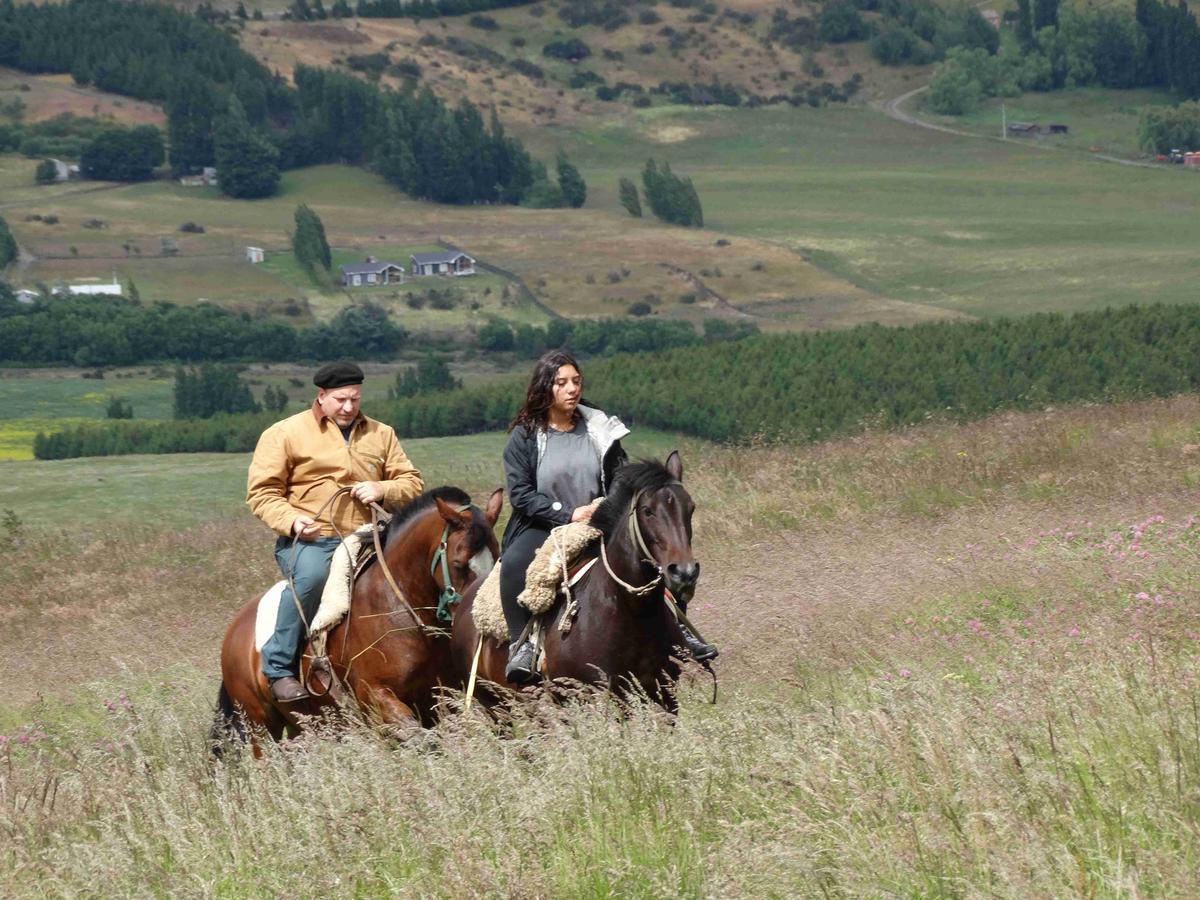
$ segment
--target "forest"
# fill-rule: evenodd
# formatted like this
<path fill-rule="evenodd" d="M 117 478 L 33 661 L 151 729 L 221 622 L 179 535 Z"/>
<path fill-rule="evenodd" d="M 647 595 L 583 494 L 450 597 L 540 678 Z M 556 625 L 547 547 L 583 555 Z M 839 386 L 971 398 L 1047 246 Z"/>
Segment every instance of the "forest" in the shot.
<path fill-rule="evenodd" d="M 222 190 L 233 197 L 257 197 L 274 192 L 279 170 L 329 162 L 370 165 L 400 189 L 416 197 L 448 203 L 518 203 L 547 179 L 545 166 L 532 158 L 519 140 L 507 136 L 494 112 L 487 126 L 478 108 L 465 100 L 453 111 L 430 91 L 391 92 L 347 75 L 309 67 L 297 69 L 295 89 L 247 54 L 230 34 L 194 16 L 154 3 L 125 4 L 110 0 L 74 0 L 62 5 L 13 4 L 12 0 L 0 0 L 0 64 L 31 72 L 70 73 L 76 83 L 165 104 L 168 118 L 168 159 L 176 176 L 217 164 Z"/>
<path fill-rule="evenodd" d="M 896 428 L 936 419 L 971 420 L 1005 409 L 1029 410 L 1063 403 L 1100 402 L 1174 395 L 1200 388 L 1200 305 L 1150 305 L 1065 315 L 1051 314 L 973 323 L 929 323 L 901 329 L 869 324 L 845 331 L 766 336 L 585 361 L 586 398 L 635 426 L 648 426 L 723 442 L 778 440 L 816 441 L 854 434 L 868 428 Z M 261 417 L 219 416 L 199 422 L 115 422 L 38 436 L 33 450 L 39 459 L 141 452 L 249 451 L 267 420 Z M 512 377 L 473 387 L 401 397 L 372 409 L 368 413 L 393 425 L 402 437 L 458 435 L 506 428 L 525 392 L 521 377 Z"/>

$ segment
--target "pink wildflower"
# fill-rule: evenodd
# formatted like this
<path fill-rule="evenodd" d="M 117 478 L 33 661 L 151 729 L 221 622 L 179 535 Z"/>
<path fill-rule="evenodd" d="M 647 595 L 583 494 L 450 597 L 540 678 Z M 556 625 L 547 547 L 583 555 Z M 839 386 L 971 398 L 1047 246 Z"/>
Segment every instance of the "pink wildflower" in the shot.
<path fill-rule="evenodd" d="M 910 678 L 912 674 L 910 670 L 905 668 L 899 670 L 898 675 L 902 678 Z"/>
<path fill-rule="evenodd" d="M 1080 630 L 1076 627 L 1072 627 L 1068 633 L 1072 637 L 1076 637 L 1080 635 Z"/>

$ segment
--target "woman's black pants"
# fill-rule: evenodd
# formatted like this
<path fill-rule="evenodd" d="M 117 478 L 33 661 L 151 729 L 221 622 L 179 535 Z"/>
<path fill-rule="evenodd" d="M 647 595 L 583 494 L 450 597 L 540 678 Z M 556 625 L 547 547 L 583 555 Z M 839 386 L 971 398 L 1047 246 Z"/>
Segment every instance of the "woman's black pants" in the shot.
<path fill-rule="evenodd" d="M 548 539 L 549 531 L 541 528 L 530 527 L 521 533 L 504 549 L 500 574 L 501 600 L 511 642 L 518 640 L 532 614 L 517 602 L 517 598 L 524 588 L 526 572 L 537 550 Z"/>

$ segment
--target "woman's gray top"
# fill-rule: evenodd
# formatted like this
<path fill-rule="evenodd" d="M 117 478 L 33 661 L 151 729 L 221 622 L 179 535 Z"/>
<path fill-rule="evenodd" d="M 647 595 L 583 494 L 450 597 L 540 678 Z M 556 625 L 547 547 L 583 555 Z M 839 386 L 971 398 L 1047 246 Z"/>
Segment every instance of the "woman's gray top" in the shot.
<path fill-rule="evenodd" d="M 586 505 L 601 494 L 601 461 L 584 422 L 581 418 L 570 432 L 561 432 L 549 427 L 546 433 L 546 447 L 537 465 L 537 491 L 550 497 L 554 502 L 554 508 L 568 511 Z"/>

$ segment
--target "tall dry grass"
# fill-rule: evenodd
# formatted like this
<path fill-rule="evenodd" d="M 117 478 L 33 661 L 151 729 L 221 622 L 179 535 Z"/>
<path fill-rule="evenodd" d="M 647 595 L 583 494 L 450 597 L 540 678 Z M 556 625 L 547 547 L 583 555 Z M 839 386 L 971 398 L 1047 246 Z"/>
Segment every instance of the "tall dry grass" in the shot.
<path fill-rule="evenodd" d="M 0 756 L 0 894 L 490 896 L 1193 896 L 1200 887 L 1200 697 L 1198 693 L 1200 401 L 1186 399 L 1002 417 L 960 428 L 940 425 L 809 448 L 693 449 L 685 477 L 700 505 L 697 541 L 704 569 L 694 617 L 721 647 L 722 702 L 709 707 L 704 679 L 686 681 L 680 720 L 672 727 L 646 709 L 620 717 L 605 701 L 522 707 L 501 731 L 476 716 L 451 715 L 421 746 L 400 747 L 363 725 L 213 766 L 205 753 L 219 619 L 270 570 L 244 554 L 251 532 L 222 522 L 181 536 L 101 536 L 44 561 L 46 547 L 29 540 L 9 553 L 24 587 L 0 587 L 7 632 L 35 646 L 58 629 L 70 651 L 28 669 L 7 649 L 5 671 L 37 675 L 50 700 L 4 713 Z M 51 662 L 93 679 L 103 652 L 130 670 L 79 688 L 54 681 Z M 88 572 L 69 583 L 87 603 L 56 589 L 51 569 Z M 146 634 L 122 657 L 115 636 L 131 623 Z"/>

